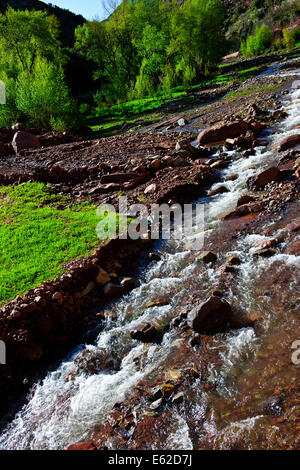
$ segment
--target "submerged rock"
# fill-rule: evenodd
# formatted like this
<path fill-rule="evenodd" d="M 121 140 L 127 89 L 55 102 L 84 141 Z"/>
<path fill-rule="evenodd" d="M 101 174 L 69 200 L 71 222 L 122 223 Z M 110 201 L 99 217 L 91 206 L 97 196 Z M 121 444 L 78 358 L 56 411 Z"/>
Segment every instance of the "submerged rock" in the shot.
<path fill-rule="evenodd" d="M 283 405 L 282 398 L 278 396 L 271 396 L 271 397 L 261 404 L 259 408 L 265 413 L 272 416 L 278 416 L 282 415 L 283 411 Z"/>
<path fill-rule="evenodd" d="M 191 328 L 198 333 L 213 330 L 221 326 L 225 323 L 229 321 L 232 313 L 231 308 L 227 301 L 215 296 L 211 296 L 207 301 L 197 306 L 190 311 L 188 315 L 188 323 Z"/>
<path fill-rule="evenodd" d="M 206 263 L 213 262 L 217 260 L 217 256 L 214 252 L 208 251 L 203 251 L 197 258 L 197 262 L 201 262 Z"/>
<path fill-rule="evenodd" d="M 74 360 L 77 370 L 81 370 L 89 374 L 96 374 L 105 369 L 112 370 L 118 370 L 121 362 L 119 358 L 115 359 L 111 355 L 106 349 L 102 348 L 95 348 L 91 349 L 85 349 L 81 351 L 75 356 Z"/>
<path fill-rule="evenodd" d="M 132 330 L 130 334 L 132 338 L 141 341 L 145 343 L 153 342 L 158 336 L 158 330 L 152 325 L 148 323 L 141 323 L 141 324 L 137 326 L 134 330 Z"/>

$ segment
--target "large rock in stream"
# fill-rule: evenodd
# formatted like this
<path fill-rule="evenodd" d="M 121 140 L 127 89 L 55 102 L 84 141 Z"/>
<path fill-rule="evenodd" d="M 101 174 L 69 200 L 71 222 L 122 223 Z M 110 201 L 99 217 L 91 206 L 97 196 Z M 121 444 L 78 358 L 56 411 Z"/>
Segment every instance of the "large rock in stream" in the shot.
<path fill-rule="evenodd" d="M 75 356 L 74 361 L 76 367 L 78 371 L 82 371 L 88 374 L 97 374 L 103 370 L 118 370 L 121 362 L 120 358 L 115 358 L 106 350 L 103 348 L 97 347 L 92 349 L 85 349 L 81 351 Z"/>
<path fill-rule="evenodd" d="M 293 134 L 295 135 L 288 136 L 278 143 L 278 151 L 284 151 L 300 145 L 300 134 Z"/>
<path fill-rule="evenodd" d="M 189 312 L 187 320 L 189 325 L 192 329 L 198 333 L 215 330 L 226 323 L 231 320 L 232 312 L 231 307 L 227 301 L 216 296 L 212 296 L 205 302 L 200 304 L 195 307 Z"/>
<path fill-rule="evenodd" d="M 247 184 L 248 188 L 253 190 L 257 189 L 261 189 L 269 183 L 273 182 L 278 181 L 281 179 L 281 172 L 278 167 L 274 166 L 270 167 L 258 174 L 249 178 L 247 182 Z"/>
<path fill-rule="evenodd" d="M 224 124 L 219 124 L 205 130 L 201 132 L 198 136 L 198 143 L 202 145 L 207 144 L 218 142 L 226 141 L 228 139 L 234 138 L 246 133 L 249 129 L 249 125 L 245 121 L 240 120 L 234 121 Z"/>
<path fill-rule="evenodd" d="M 157 339 L 158 335 L 158 331 L 154 326 L 149 323 L 142 323 L 139 325 L 133 330 L 130 332 L 132 338 L 141 341 L 145 343 L 149 343 L 154 341 Z"/>

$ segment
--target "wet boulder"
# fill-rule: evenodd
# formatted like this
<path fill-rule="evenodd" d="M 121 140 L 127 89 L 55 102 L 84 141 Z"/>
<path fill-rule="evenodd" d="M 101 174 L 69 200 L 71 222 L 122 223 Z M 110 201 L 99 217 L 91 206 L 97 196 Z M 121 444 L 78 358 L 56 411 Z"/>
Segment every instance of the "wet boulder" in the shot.
<path fill-rule="evenodd" d="M 11 129 L 16 132 L 17 131 L 25 131 L 25 125 L 22 123 L 15 123 L 17 124 L 13 125 Z"/>
<path fill-rule="evenodd" d="M 276 246 L 277 242 L 275 239 L 267 239 L 269 240 L 265 240 L 255 245 L 254 245 L 253 249 L 254 248 L 257 250 L 262 250 L 266 249 L 273 248 Z"/>
<path fill-rule="evenodd" d="M 10 140 L 9 137 L 8 133 L 4 132 L 3 131 L 2 133 L 0 129 L 0 141 L 2 143 L 9 143 Z"/>
<path fill-rule="evenodd" d="M 224 220 L 238 217 L 242 217 L 246 215 L 262 212 L 263 208 L 263 205 L 259 202 L 251 202 L 253 203 L 244 204 L 240 206 L 239 206 L 234 210 L 227 214 L 223 217 Z"/>
<path fill-rule="evenodd" d="M 215 262 L 217 260 L 217 256 L 214 252 L 208 251 L 203 251 L 197 258 L 197 262 L 207 263 L 211 262 Z"/>
<path fill-rule="evenodd" d="M 111 279 L 107 272 L 100 267 L 99 266 L 99 270 L 96 279 L 95 278 L 96 283 L 102 286 L 106 285 Z"/>
<path fill-rule="evenodd" d="M 290 136 L 289 136 L 280 141 L 278 145 L 278 151 L 284 151 L 292 148 L 298 146 L 296 145 L 300 145 L 300 134 L 295 134 Z"/>
<path fill-rule="evenodd" d="M 28 149 L 32 149 L 39 148 L 40 146 L 40 140 L 35 136 L 26 132 L 22 131 L 17 131 L 14 136 L 12 143 L 13 148 L 15 152 L 15 153 L 19 153 L 21 150 Z"/>
<path fill-rule="evenodd" d="M 121 280 L 120 284 L 124 289 L 127 293 L 128 292 L 132 290 L 136 287 L 137 284 L 135 279 L 131 277 L 125 277 Z"/>
<path fill-rule="evenodd" d="M 257 199 L 257 197 L 251 195 L 245 194 L 244 194 L 240 196 L 237 202 L 237 207 L 247 204 L 251 202 L 255 202 Z"/>
<path fill-rule="evenodd" d="M 262 172 L 254 176 L 249 178 L 247 182 L 247 185 L 249 189 L 261 189 L 269 183 L 273 182 L 278 181 L 281 179 L 281 172 L 278 167 L 273 166 L 275 167 L 270 167 L 265 170 Z"/>
<path fill-rule="evenodd" d="M 224 186 L 222 185 L 213 190 L 208 193 L 208 197 L 210 197 L 220 194 L 222 194 L 230 191 Z"/>
<path fill-rule="evenodd" d="M 69 445 L 66 449 L 66 450 L 73 451 L 93 451 L 97 450 L 97 448 L 95 444 L 91 441 L 86 441 L 88 442 L 80 442 L 73 444 Z"/>
<path fill-rule="evenodd" d="M 7 155 L 7 150 L 4 144 L 0 141 L 0 157 L 3 157 Z"/>
<path fill-rule="evenodd" d="M 132 338 L 141 341 L 145 343 L 149 343 L 154 341 L 157 339 L 158 335 L 158 330 L 152 325 L 148 323 L 141 323 L 141 324 L 137 326 L 134 330 L 132 330 L 130 334 Z"/>
<path fill-rule="evenodd" d="M 253 252 L 253 256 L 256 256 L 268 258 L 275 255 L 276 253 L 276 249 L 272 248 L 267 248 L 263 249 L 259 249 Z"/>
<path fill-rule="evenodd" d="M 103 289 L 105 297 L 117 297 L 123 294 L 124 294 L 125 291 L 124 286 L 110 282 L 108 283 L 107 283 Z"/>
<path fill-rule="evenodd" d="M 220 327 L 229 321 L 231 317 L 232 312 L 231 307 L 227 301 L 216 296 L 211 296 L 207 301 L 198 305 L 191 310 L 188 315 L 188 323 L 191 328 L 197 333 L 201 333 L 214 330 Z"/>
<path fill-rule="evenodd" d="M 249 129 L 249 125 L 243 120 L 239 120 L 237 121 L 233 121 L 228 123 L 215 125 L 210 128 L 206 129 L 199 134 L 197 139 L 199 144 L 203 145 L 218 142 L 226 141 L 226 139 L 230 139 L 234 138 L 246 133 Z"/>
<path fill-rule="evenodd" d="M 232 265 L 240 265 L 241 263 L 241 262 L 240 258 L 236 255 L 231 255 L 226 261 L 227 264 Z"/>
<path fill-rule="evenodd" d="M 96 374 L 103 370 L 118 370 L 121 362 L 119 358 L 113 358 L 109 352 L 106 349 L 97 347 L 92 349 L 85 349 L 81 351 L 75 356 L 74 361 L 76 367 L 78 371 L 82 371 L 88 374 Z"/>

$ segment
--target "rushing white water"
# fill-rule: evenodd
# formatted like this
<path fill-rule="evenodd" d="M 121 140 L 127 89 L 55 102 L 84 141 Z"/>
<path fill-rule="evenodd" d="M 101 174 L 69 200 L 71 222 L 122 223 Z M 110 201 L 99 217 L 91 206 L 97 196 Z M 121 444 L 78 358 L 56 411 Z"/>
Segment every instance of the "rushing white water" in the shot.
<path fill-rule="evenodd" d="M 197 267 L 196 259 L 198 252 L 185 248 L 190 245 L 191 234 L 187 234 L 183 240 L 166 242 L 161 250 L 162 260 L 148 267 L 141 279 L 141 284 L 117 303 L 115 307 L 116 319 L 110 321 L 105 329 L 99 336 L 95 345 L 88 346 L 91 350 L 96 347 L 104 348 L 115 357 L 123 357 L 120 370 L 116 372 L 104 371 L 98 374 L 88 375 L 82 372 L 76 375 L 73 380 L 65 380 L 66 375 L 72 367 L 72 359 L 65 360 L 55 372 L 49 373 L 41 383 L 37 384 L 28 402 L 0 437 L 0 449 L 61 449 L 70 443 L 86 438 L 86 432 L 97 422 L 104 421 L 115 402 L 123 400 L 127 393 L 131 391 L 141 378 L 155 370 L 165 362 L 173 349 L 178 347 L 178 339 L 173 331 L 165 334 L 161 344 L 148 346 L 140 344 L 130 338 L 130 332 L 138 323 L 150 321 L 158 325 L 169 321 L 175 316 L 176 308 L 185 292 L 190 278 Z M 284 108 L 288 113 L 288 117 L 276 127 L 277 133 L 271 135 L 269 150 L 257 147 L 255 155 L 245 158 L 241 158 L 233 152 L 233 163 L 223 171 L 224 179 L 231 174 L 238 174 L 237 180 L 222 183 L 230 191 L 205 201 L 206 230 L 211 230 L 219 224 L 219 218 L 235 207 L 237 199 L 246 191 L 245 184 L 248 178 L 256 173 L 274 160 L 273 146 L 285 136 L 293 134 L 296 126 L 300 124 L 300 90 L 296 89 L 291 95 L 286 97 Z M 255 353 L 257 339 L 253 329 L 247 328 L 221 336 L 225 349 L 222 350 L 223 368 L 217 372 L 219 384 L 227 395 L 234 393 L 227 387 L 226 377 L 234 363 Z M 299 256 L 278 254 L 271 259 L 258 260 L 254 266 L 249 249 L 244 250 L 245 246 L 249 247 L 263 239 L 260 235 L 243 238 L 239 253 L 242 259 L 239 303 L 247 310 L 249 306 L 249 284 L 253 276 L 270 264 L 277 261 L 293 264 L 299 268 Z M 166 442 L 166 448 L 181 449 L 191 449 L 192 445 L 187 424 L 180 415 L 174 414 L 175 427 Z M 226 448 L 227 437 L 233 434 L 247 432 L 260 416 L 229 426 L 218 438 Z M 218 273 L 209 268 L 203 276 L 208 279 L 210 290 L 217 282 Z M 148 303 L 157 300 L 158 296 L 168 299 L 167 305 L 146 308 Z M 213 421 L 206 425 L 212 433 Z M 202 407 L 197 410 L 203 414 Z M 212 377 L 216 371 L 211 371 Z"/>

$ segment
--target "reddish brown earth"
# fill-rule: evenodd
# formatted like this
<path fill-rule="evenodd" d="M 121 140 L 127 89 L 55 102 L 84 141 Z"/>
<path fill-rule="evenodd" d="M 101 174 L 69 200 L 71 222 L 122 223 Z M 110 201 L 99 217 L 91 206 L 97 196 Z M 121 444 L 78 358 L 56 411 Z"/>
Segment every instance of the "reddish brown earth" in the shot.
<path fill-rule="evenodd" d="M 0 184 L 14 184 L 31 180 L 49 182 L 54 193 L 67 194 L 77 199 L 90 200 L 98 204 L 106 202 L 117 204 L 120 193 L 127 196 L 129 203 L 142 202 L 147 205 L 156 202 L 188 202 L 207 194 L 212 184 L 220 178 L 219 169 L 230 163 L 230 157 L 225 152 L 216 159 L 209 159 L 216 149 L 203 147 L 196 149 L 190 146 L 192 135 L 188 133 L 146 134 L 120 135 L 100 140 L 63 143 L 34 150 L 23 150 L 15 156 L 10 149 L 0 161 Z M 114 285 L 120 287 L 122 278 L 128 275 L 140 252 L 148 246 L 148 242 L 134 242 L 116 240 L 98 249 L 95 254 L 70 264 L 66 273 L 58 279 L 48 282 L 3 307 L 0 312 L 0 337 L 8 344 L 8 354 L 13 358 L 12 365 L 1 367 L 1 398 L 12 398 L 25 390 L 23 379 L 31 376 L 49 361 L 53 351 L 63 353 L 76 339 L 81 330 L 97 320 L 96 310 L 91 318 L 87 312 L 106 303 L 105 289 L 97 280 L 104 269 Z M 165 365 L 157 374 L 142 381 L 123 403 L 116 404 L 105 424 L 100 424 L 90 431 L 90 442 L 78 444 L 77 448 L 94 450 L 108 445 L 116 449 L 149 449 L 158 444 L 167 431 L 169 416 L 173 407 L 179 407 L 181 413 L 187 412 L 193 393 L 194 381 L 199 381 L 203 390 L 210 392 L 208 367 L 219 360 L 211 348 L 213 335 L 194 333 L 185 320 L 187 309 L 179 311 L 176 325 L 181 342 Z M 208 241 L 206 249 L 220 252 L 214 267 L 222 272 L 218 284 L 210 294 L 222 298 L 229 289 L 235 290 L 235 276 L 238 271 L 238 263 L 226 260 L 226 254 L 241 234 L 258 233 L 264 230 L 271 240 L 277 228 L 285 228 L 283 238 L 289 242 L 285 250 L 289 253 L 299 253 L 299 242 L 295 239 L 300 226 L 292 226 L 296 213 L 295 202 L 299 197 L 299 180 L 296 163 L 300 156 L 297 151 L 291 150 L 282 156 L 275 177 L 267 179 L 259 189 L 251 186 L 248 199 L 244 199 Z M 289 438 L 290 442 L 280 441 L 280 448 L 299 448 L 299 438 L 292 430 L 293 425 L 298 423 L 299 386 L 283 376 L 279 395 L 286 411 L 281 417 L 266 416 L 266 423 L 275 422 Z M 260 131 L 276 118 L 257 111 L 255 118 L 248 102 L 245 117 L 254 132 L 248 139 L 230 143 L 245 151 L 250 151 L 257 145 Z M 273 298 L 275 311 L 281 312 L 286 306 L 280 287 L 289 281 L 290 272 L 288 268 L 283 277 L 279 279 L 276 271 L 270 272 L 267 278 L 258 280 L 260 292 L 276 285 Z M 149 409 L 150 397 L 157 386 L 161 387 L 162 405 L 158 411 Z M 197 435 L 197 423 L 189 422 L 195 448 L 210 448 L 210 442 L 201 441 Z M 240 419 L 250 414 L 249 409 L 252 405 L 250 399 L 247 404 L 229 411 Z M 262 328 L 258 314 L 239 320 L 239 325 L 255 324 L 256 329 Z M 278 385 L 270 377 L 265 399 L 277 394 Z M 282 353 L 282 368 L 291 359 L 279 347 L 274 359 Z M 200 292 L 191 296 L 188 303 L 191 307 L 202 300 Z M 181 371 L 175 378 L 167 378 L 171 360 L 173 370 Z M 215 404 L 221 419 L 224 405 L 216 399 Z M 205 117 L 211 124 L 219 118 L 212 112 Z M 267 444 L 262 439 L 257 448 L 266 448 Z M 194 345 L 201 344 L 201 349 L 191 348 L 191 340 Z M 236 443 L 236 448 L 243 448 L 244 442 Z M 259 249 L 272 249 L 271 243 Z M 125 290 L 115 289 L 119 296 Z M 265 229 L 267 221 L 271 228 Z"/>

